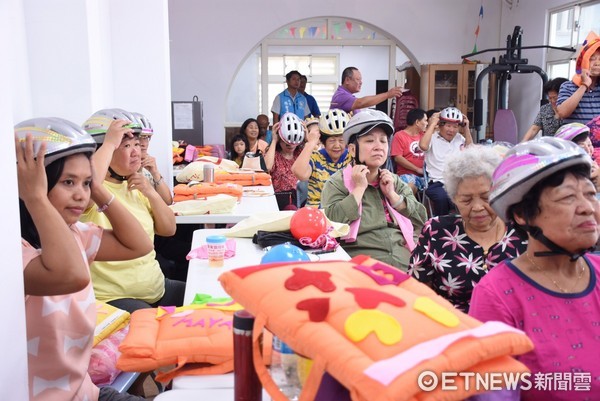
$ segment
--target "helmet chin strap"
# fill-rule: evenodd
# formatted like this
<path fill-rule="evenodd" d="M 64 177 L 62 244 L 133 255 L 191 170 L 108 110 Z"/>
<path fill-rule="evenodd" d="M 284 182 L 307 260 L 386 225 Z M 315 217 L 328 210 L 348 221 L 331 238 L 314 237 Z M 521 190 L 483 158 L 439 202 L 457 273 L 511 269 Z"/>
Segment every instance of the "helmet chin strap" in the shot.
<path fill-rule="evenodd" d="M 359 156 L 359 150 L 358 141 L 356 140 L 354 141 L 355 149 L 355 154 L 354 158 L 355 164 L 364 164 L 360 161 Z"/>
<path fill-rule="evenodd" d="M 545 236 L 540 228 L 536 226 L 532 226 L 527 224 L 522 227 L 534 238 L 551 250 L 549 251 L 534 252 L 534 256 L 539 257 L 561 255 L 568 255 L 571 261 L 575 261 L 586 253 L 593 250 L 595 248 L 591 247 L 583 250 L 577 253 L 572 253 L 568 251 L 560 246 L 556 244 Z"/>
<path fill-rule="evenodd" d="M 127 180 L 127 178 L 128 177 L 117 174 L 110 166 L 108 169 L 108 172 L 110 176 L 110 177 L 119 181 L 122 182 Z"/>

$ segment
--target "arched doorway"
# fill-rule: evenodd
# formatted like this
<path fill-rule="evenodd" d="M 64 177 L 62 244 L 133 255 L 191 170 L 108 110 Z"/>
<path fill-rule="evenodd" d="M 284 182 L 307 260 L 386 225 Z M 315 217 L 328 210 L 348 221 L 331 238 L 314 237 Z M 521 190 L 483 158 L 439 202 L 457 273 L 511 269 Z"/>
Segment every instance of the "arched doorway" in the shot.
<path fill-rule="evenodd" d="M 358 97 L 377 93 L 377 81 L 386 81 L 391 86 L 405 84 L 407 68 L 415 71 L 412 75 L 418 79 L 420 67 L 413 56 L 404 45 L 380 29 L 362 21 L 338 17 L 321 17 L 298 21 L 286 25 L 264 38 L 248 55 L 240 64 L 230 87 L 226 103 L 226 125 L 228 133 L 241 125 L 245 119 L 263 113 L 271 117 L 270 109 L 275 96 L 286 88 L 284 75 L 291 70 L 297 70 L 308 77 L 307 92 L 315 97 L 322 112 L 328 110 L 331 96 L 339 84 L 342 70 L 350 65 L 360 69 L 363 77 L 363 87 Z"/>

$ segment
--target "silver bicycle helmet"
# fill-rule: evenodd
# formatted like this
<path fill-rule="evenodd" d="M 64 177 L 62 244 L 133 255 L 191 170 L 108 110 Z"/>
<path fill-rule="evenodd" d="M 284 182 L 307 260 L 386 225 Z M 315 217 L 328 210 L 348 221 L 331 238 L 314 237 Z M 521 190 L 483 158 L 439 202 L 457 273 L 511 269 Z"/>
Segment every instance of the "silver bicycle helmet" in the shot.
<path fill-rule="evenodd" d="M 279 135 L 282 140 L 286 143 L 290 145 L 298 145 L 304 142 L 304 127 L 302 124 L 302 122 L 296 114 L 288 112 L 283 115 L 280 122 Z"/>
<path fill-rule="evenodd" d="M 81 153 L 94 152 L 96 148 L 96 143 L 92 137 L 78 125 L 70 121 L 61 118 L 54 117 L 34 118 L 18 123 L 15 127 L 15 133 L 18 139 L 24 146 L 27 134 L 32 135 L 34 144 L 34 153 L 37 154 L 42 143 L 46 142 L 45 161 L 46 166 L 59 159 L 74 154 Z"/>
<path fill-rule="evenodd" d="M 394 133 L 393 123 L 390 117 L 385 113 L 375 109 L 364 109 L 359 113 L 355 114 L 349 121 L 343 133 L 343 138 L 347 144 L 353 143 L 359 137 L 368 133 L 377 126 L 383 128 L 388 138 Z"/>
<path fill-rule="evenodd" d="M 135 112 L 130 113 L 135 117 L 136 121 L 141 125 L 141 131 L 140 136 L 152 136 L 153 134 L 153 129 L 151 124 L 149 120 L 143 114 Z"/>
<path fill-rule="evenodd" d="M 84 122 L 83 127 L 96 141 L 97 143 L 102 144 L 106 133 L 113 120 L 120 119 L 128 120 L 130 123 L 126 126 L 132 129 L 137 136 L 142 132 L 142 127 L 133 114 L 125 110 L 117 108 L 112 108 L 110 109 L 103 109 L 96 112 Z"/>

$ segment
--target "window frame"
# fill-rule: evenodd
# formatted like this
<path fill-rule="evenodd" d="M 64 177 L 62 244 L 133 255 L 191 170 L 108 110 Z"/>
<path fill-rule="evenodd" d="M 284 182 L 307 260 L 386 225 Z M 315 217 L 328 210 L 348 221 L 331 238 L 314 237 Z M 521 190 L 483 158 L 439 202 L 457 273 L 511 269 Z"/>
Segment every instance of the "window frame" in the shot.
<path fill-rule="evenodd" d="M 556 46 L 551 40 L 554 34 L 552 20 L 553 16 L 567 11 L 572 10 L 572 18 L 567 24 L 567 29 L 570 24 L 570 43 L 566 44 L 559 44 L 563 47 L 570 46 L 578 50 L 574 53 L 570 53 L 555 49 L 547 49 L 546 54 L 545 70 L 549 72 L 552 71 L 553 67 L 559 65 L 568 66 L 568 74 L 566 78 L 573 76 L 575 72 L 575 60 L 579 52 L 581 45 L 589 31 L 584 32 L 581 26 L 581 20 L 583 17 L 585 9 L 591 7 L 597 7 L 600 13 L 600 0 L 592 0 L 564 6 L 549 10 L 547 24 L 548 28 L 547 35 L 549 45 Z M 553 74 L 549 74 L 549 79 L 557 78 Z"/>

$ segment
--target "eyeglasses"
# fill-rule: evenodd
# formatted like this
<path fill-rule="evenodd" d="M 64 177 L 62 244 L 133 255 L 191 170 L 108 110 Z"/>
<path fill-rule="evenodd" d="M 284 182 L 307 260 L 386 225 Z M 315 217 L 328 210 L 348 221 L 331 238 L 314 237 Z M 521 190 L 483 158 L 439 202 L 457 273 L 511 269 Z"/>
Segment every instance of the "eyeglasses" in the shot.
<path fill-rule="evenodd" d="M 146 141 L 144 142 L 150 142 L 151 140 L 151 136 L 140 136 L 139 138 L 140 142 Z"/>

